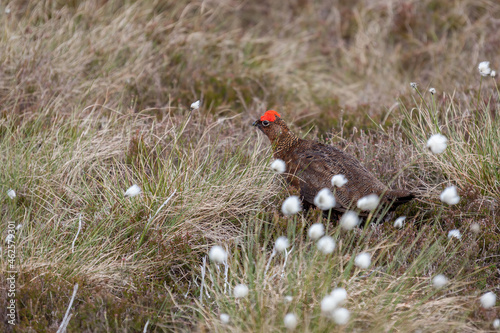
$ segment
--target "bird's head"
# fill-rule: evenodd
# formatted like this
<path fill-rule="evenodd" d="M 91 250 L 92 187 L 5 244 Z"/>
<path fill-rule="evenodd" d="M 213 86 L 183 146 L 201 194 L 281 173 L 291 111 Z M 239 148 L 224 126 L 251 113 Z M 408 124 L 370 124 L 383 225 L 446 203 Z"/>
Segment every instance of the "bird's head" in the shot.
<path fill-rule="evenodd" d="M 283 132 L 288 132 L 288 128 L 284 122 L 280 117 L 279 113 L 273 110 L 269 110 L 264 113 L 264 115 L 260 117 L 260 119 L 255 121 L 252 125 L 257 127 L 259 129 L 268 137 L 271 142 L 274 142 Z"/>

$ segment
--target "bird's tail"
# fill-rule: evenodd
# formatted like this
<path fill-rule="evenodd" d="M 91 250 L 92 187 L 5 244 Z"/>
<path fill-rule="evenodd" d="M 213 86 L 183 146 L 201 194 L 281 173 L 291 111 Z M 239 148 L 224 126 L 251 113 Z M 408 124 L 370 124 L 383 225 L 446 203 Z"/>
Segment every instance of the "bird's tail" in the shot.
<path fill-rule="evenodd" d="M 400 205 L 410 201 L 415 198 L 415 194 L 405 190 L 388 190 L 385 194 L 384 196 L 387 202 L 392 202 L 393 207 L 396 207 Z"/>

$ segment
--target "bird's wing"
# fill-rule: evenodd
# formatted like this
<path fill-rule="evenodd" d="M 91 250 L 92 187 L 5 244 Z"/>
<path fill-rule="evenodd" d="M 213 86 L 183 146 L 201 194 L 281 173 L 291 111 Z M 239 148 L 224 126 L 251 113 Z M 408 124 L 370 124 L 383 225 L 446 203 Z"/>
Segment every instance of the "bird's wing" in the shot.
<path fill-rule="evenodd" d="M 297 150 L 296 155 L 294 160 L 297 161 L 296 170 L 292 170 L 300 180 L 301 194 L 307 202 L 313 203 L 314 198 L 319 191 L 324 188 L 328 188 L 335 193 L 337 204 L 336 209 L 342 208 L 346 209 L 350 207 L 360 198 L 366 195 L 374 193 L 379 194 L 383 192 L 386 188 L 381 182 L 366 169 L 362 165 L 359 161 L 350 155 L 332 146 L 329 146 L 318 143 L 313 143 L 309 149 Z M 331 181 L 332 177 L 338 174 L 342 174 L 347 178 L 348 182 L 340 188 L 332 186 Z"/>

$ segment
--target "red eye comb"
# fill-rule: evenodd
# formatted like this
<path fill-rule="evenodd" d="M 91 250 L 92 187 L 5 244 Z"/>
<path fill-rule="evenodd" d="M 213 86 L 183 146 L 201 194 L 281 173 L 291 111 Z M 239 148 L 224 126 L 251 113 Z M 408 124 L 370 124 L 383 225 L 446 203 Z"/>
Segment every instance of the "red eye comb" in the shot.
<path fill-rule="evenodd" d="M 272 122 L 273 122 L 276 120 L 276 116 L 281 117 L 280 114 L 273 110 L 267 110 L 264 115 L 259 119 L 262 121 L 266 120 Z"/>

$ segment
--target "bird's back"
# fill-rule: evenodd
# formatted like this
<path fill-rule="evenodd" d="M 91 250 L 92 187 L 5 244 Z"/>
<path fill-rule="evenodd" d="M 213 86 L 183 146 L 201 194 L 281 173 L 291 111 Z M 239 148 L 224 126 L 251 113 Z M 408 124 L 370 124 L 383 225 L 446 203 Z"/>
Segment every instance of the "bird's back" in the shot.
<path fill-rule="evenodd" d="M 350 155 L 335 147 L 317 142 L 299 139 L 296 145 L 281 153 L 275 153 L 275 157 L 282 159 L 287 163 L 287 171 L 296 177 L 295 181 L 299 183 L 301 194 L 304 200 L 310 203 L 314 203 L 314 198 L 319 191 L 324 188 L 328 188 L 334 191 L 337 203 L 335 209 L 342 211 L 356 204 L 357 200 L 370 194 L 384 195 L 383 199 L 389 202 L 393 201 L 398 203 L 400 197 L 412 196 L 409 192 L 401 190 L 391 190 L 381 182 L 360 163 L 357 159 Z M 344 186 L 333 188 L 331 181 L 332 177 L 337 174 L 341 174 L 345 176 L 348 181 Z"/>

